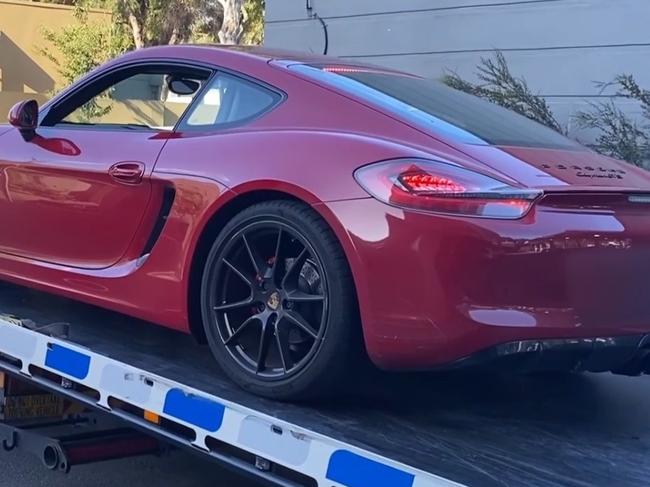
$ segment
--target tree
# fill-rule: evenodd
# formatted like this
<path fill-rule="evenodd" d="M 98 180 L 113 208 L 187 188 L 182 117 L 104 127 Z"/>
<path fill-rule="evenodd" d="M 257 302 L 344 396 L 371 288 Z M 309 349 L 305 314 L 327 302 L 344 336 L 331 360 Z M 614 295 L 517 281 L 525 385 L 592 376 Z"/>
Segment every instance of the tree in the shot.
<path fill-rule="evenodd" d="M 642 126 L 622 111 L 611 99 L 605 102 L 595 103 L 590 103 L 590 110 L 578 112 L 574 117 L 580 127 L 599 130 L 593 148 L 604 154 L 620 158 L 639 166 L 646 166 L 650 160 L 650 91 L 641 88 L 632 75 L 619 75 L 610 83 L 596 83 L 603 93 L 605 89 L 613 86 L 617 88 L 615 96 L 639 102 L 643 115 L 647 122 Z"/>
<path fill-rule="evenodd" d="M 624 98 L 638 102 L 648 123 L 641 125 L 621 110 L 611 99 L 606 102 L 590 103 L 590 109 L 576 113 L 573 118 L 581 128 L 597 130 L 594 143 L 589 145 L 597 152 L 623 160 L 642 167 L 648 167 L 650 160 L 650 91 L 641 88 L 631 75 L 619 75 L 611 83 L 597 83 L 603 93 L 604 89 L 613 86 L 617 87 L 616 97 Z M 560 132 L 565 132 L 542 96 L 532 93 L 524 79 L 515 77 L 510 71 L 506 60 L 502 53 L 497 52 L 495 59 L 482 58 L 478 68 L 478 77 L 481 83 L 476 84 L 465 80 L 455 73 L 449 73 L 443 77 L 443 82 L 454 88 L 486 99 L 517 112 Z"/>
<path fill-rule="evenodd" d="M 106 61 L 130 49 L 163 44 L 175 44 L 189 41 L 235 43 L 260 43 L 263 37 L 265 0 L 40 0 L 46 2 L 76 6 L 75 15 L 78 22 L 56 31 L 47 28 L 43 29 L 44 36 L 50 45 L 38 50 L 57 65 L 62 78 L 67 84 Z M 101 8 L 112 13 L 112 20 L 88 20 L 90 8 Z"/>
<path fill-rule="evenodd" d="M 475 84 L 465 80 L 455 73 L 447 73 L 443 78 L 443 82 L 451 87 L 489 100 L 545 125 L 559 132 L 564 133 L 564 129 L 555 117 L 552 111 L 543 97 L 531 91 L 525 79 L 515 77 L 511 72 L 504 55 L 498 50 L 494 59 L 488 58 L 482 58 L 477 68 L 477 76 L 482 83 Z"/>
<path fill-rule="evenodd" d="M 264 0 L 103 0 L 107 4 L 113 1 L 112 10 L 117 21 L 122 22 L 130 26 L 135 47 L 140 48 L 154 45 L 183 43 L 193 39 L 199 39 L 211 42 L 218 41 L 224 44 L 238 44 L 244 39 L 250 43 L 260 43 L 263 35 Z M 87 2 L 93 0 L 81 0 Z"/>
<path fill-rule="evenodd" d="M 224 44 L 237 44 L 241 42 L 248 44 L 260 44 L 263 40 L 265 0 L 39 0 L 45 2 L 76 6 L 79 13 L 91 8 L 101 8 L 111 11 L 115 22 L 123 24 L 129 28 L 135 48 L 166 44 L 174 44 L 196 40 L 211 42 L 219 41 Z"/>
<path fill-rule="evenodd" d="M 261 45 L 264 39 L 265 0 L 246 0 L 244 7 L 245 13 L 245 19 L 243 25 L 243 34 L 240 42 L 244 44 Z"/>
<path fill-rule="evenodd" d="M 67 26 L 58 31 L 47 28 L 43 28 L 43 36 L 51 45 L 40 49 L 40 53 L 52 61 L 56 66 L 64 82 L 68 84 L 110 59 L 129 50 L 132 46 L 129 36 L 120 25 L 116 25 L 103 21 L 89 21 L 84 17 L 81 22 Z"/>
<path fill-rule="evenodd" d="M 650 159 L 650 139 L 647 133 L 642 130 L 634 120 L 629 117 L 611 101 L 603 103 L 591 103 L 589 111 L 578 112 L 574 117 L 580 127 L 599 130 L 595 142 L 592 147 L 600 153 L 622 159 L 639 166 L 644 166 L 645 162 Z"/>
<path fill-rule="evenodd" d="M 40 3 L 48 3 L 64 5 L 73 6 L 77 6 L 82 3 L 89 8 L 106 8 L 107 3 L 111 0 L 32 0 L 33 2 Z"/>
<path fill-rule="evenodd" d="M 43 36 L 50 43 L 49 47 L 41 48 L 40 52 L 57 66 L 58 71 L 66 85 L 112 58 L 130 49 L 132 45 L 128 36 L 122 26 L 100 21 L 89 21 L 82 16 L 83 21 L 66 27 L 59 31 L 55 31 L 47 28 L 43 29 Z M 96 98 L 82 106 L 81 113 L 87 121 L 107 114 L 111 107 L 101 107 Z"/>
<path fill-rule="evenodd" d="M 223 44 L 238 44 L 243 33 L 243 25 L 245 17 L 244 4 L 244 0 L 221 0 L 224 12 L 222 25 L 218 35 L 219 37 L 219 41 Z"/>
<path fill-rule="evenodd" d="M 140 48 L 154 45 L 169 44 L 176 44 L 189 41 L 195 36 L 202 36 L 210 40 L 216 40 L 222 27 L 225 12 L 224 5 L 218 0 L 114 0 L 113 11 L 116 21 L 128 24 L 131 30 L 135 47 Z"/>

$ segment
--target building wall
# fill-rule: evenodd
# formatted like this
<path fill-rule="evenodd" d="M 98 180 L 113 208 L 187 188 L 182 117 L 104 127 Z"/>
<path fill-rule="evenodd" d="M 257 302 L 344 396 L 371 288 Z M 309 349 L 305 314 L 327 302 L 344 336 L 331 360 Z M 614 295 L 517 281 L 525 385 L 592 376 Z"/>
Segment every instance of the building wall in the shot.
<path fill-rule="evenodd" d="M 595 81 L 609 81 L 618 73 L 632 73 L 643 86 L 650 86 L 650 0 L 400 0 L 310 0 L 314 11 L 326 21 L 329 35 L 329 54 L 398 68 L 436 78 L 447 70 L 454 71 L 467 78 L 475 79 L 476 64 L 495 49 L 503 51 L 513 72 L 525 78 L 534 90 L 546 96 L 557 116 L 571 128 L 571 114 L 612 91 L 601 93 Z M 324 45 L 323 29 L 318 21 L 308 18 L 305 0 L 268 0 L 265 45 L 322 52 Z M 617 100 L 627 112 L 639 114 L 638 107 L 632 102 Z"/>
<path fill-rule="evenodd" d="M 12 105 L 21 100 L 33 98 L 41 103 L 47 100 L 52 92 L 64 85 L 57 70 L 57 66 L 40 52 L 44 47 L 48 47 L 42 35 L 43 27 L 56 30 L 77 22 L 73 14 L 75 9 L 65 6 L 17 0 L 0 0 L 0 117 L 4 118 Z M 111 111 L 102 117 L 102 121 L 116 123 L 133 122 L 158 126 L 173 126 L 188 105 L 186 103 L 158 100 L 152 97 L 152 87 L 139 83 L 135 77 L 125 90 L 126 94 L 115 96 L 113 101 L 104 100 L 101 106 L 111 105 Z M 89 13 L 89 21 L 93 22 L 111 16 L 108 12 L 94 10 Z"/>
<path fill-rule="evenodd" d="M 75 22 L 72 8 L 58 5 L 15 0 L 0 0 L 0 118 L 4 115 L 15 102 L 27 98 L 35 98 L 40 102 L 44 101 L 53 90 L 61 85 L 56 66 L 38 51 L 46 46 L 42 34 L 42 28 L 57 29 Z M 91 11 L 90 20 L 109 14 L 101 11 Z"/>

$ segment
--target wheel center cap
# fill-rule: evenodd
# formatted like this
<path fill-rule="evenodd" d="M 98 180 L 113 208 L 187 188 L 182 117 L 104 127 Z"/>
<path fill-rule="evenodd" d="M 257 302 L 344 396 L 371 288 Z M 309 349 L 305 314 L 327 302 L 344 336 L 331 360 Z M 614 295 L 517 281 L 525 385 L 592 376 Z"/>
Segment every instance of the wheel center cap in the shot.
<path fill-rule="evenodd" d="M 280 306 L 280 295 L 277 291 L 273 291 L 269 296 L 267 300 L 267 305 L 271 310 L 276 311 Z"/>

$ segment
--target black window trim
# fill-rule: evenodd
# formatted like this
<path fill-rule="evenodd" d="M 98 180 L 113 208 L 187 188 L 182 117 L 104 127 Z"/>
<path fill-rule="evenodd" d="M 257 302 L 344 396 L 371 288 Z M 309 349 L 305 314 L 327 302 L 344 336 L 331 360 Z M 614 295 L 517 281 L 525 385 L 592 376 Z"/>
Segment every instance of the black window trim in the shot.
<path fill-rule="evenodd" d="M 244 126 L 262 117 L 272 111 L 287 98 L 286 93 L 262 81 L 241 73 L 226 69 L 217 68 L 216 70 L 201 90 L 194 98 L 190 105 L 179 119 L 174 129 L 175 134 L 176 133 L 211 134 L 237 127 Z M 267 107 L 254 115 L 233 122 L 217 124 L 210 124 L 193 126 L 186 123 L 188 119 L 204 93 L 212 83 L 215 78 L 222 73 L 240 79 L 275 95 L 276 100 Z"/>
<path fill-rule="evenodd" d="M 119 64 L 107 70 L 99 72 L 85 80 L 80 85 L 71 85 L 70 90 L 66 90 L 61 97 L 52 100 L 39 115 L 39 127 L 45 129 L 74 130 L 112 132 L 123 132 L 134 133 L 134 129 L 108 125 L 85 126 L 81 124 L 42 125 L 48 118 L 56 108 L 76 97 L 79 92 L 108 77 L 114 76 L 118 73 L 140 67 L 171 66 L 181 68 L 196 69 L 206 71 L 206 82 L 204 86 L 210 81 L 216 72 L 214 67 L 210 67 L 200 63 L 194 63 L 181 60 L 152 58 L 144 60 L 136 60 Z M 172 133 L 173 130 L 163 130 L 153 127 L 135 129 L 144 133 Z M 188 110 L 194 101 L 193 99 L 183 113 Z M 194 98 L 202 91 L 202 87 Z"/>
<path fill-rule="evenodd" d="M 39 128 L 56 107 L 74 97 L 81 90 L 107 76 L 111 76 L 121 71 L 140 66 L 168 64 L 175 66 L 206 70 L 210 72 L 203 85 L 186 108 L 171 131 L 164 131 L 164 133 L 179 133 L 183 123 L 217 75 L 223 73 L 239 78 L 272 92 L 277 96 L 277 100 L 263 111 L 240 121 L 220 125 L 185 126 L 182 132 L 191 132 L 195 134 L 212 134 L 251 123 L 272 111 L 285 101 L 288 96 L 286 92 L 266 82 L 246 74 L 210 63 L 161 57 L 157 58 L 138 59 L 117 64 L 109 69 L 100 71 L 89 77 L 78 85 L 74 84 L 65 89 L 59 97 L 55 97 L 47 103 L 39 114 Z M 100 127 L 86 126 L 69 124 L 71 126 L 41 126 L 45 129 L 82 130 L 111 131 L 134 133 L 134 130 L 110 126 Z M 138 132 L 149 133 L 160 133 L 161 129 L 149 128 L 141 128 Z"/>

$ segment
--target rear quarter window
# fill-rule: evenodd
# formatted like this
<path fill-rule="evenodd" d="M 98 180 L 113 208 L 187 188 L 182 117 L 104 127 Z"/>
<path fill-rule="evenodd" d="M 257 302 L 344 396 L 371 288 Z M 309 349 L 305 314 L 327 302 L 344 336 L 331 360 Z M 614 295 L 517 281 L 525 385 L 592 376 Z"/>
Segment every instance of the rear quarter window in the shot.
<path fill-rule="evenodd" d="M 282 99 L 279 94 L 262 86 L 242 78 L 225 73 L 217 73 L 209 82 L 208 86 L 199 96 L 197 101 L 190 109 L 180 126 L 180 130 L 210 130 L 245 123 L 264 114 L 275 106 Z"/>
<path fill-rule="evenodd" d="M 514 112 L 490 102 L 454 89 L 434 80 L 403 74 L 366 68 L 343 67 L 339 69 L 325 66 L 294 65 L 293 68 L 327 83 L 340 90 L 349 92 L 361 98 L 380 105 L 385 110 L 402 116 L 425 128 L 432 133 L 442 135 L 462 143 L 504 146 L 519 146 L 564 149 L 577 149 L 581 146 L 551 129 Z"/>

